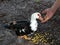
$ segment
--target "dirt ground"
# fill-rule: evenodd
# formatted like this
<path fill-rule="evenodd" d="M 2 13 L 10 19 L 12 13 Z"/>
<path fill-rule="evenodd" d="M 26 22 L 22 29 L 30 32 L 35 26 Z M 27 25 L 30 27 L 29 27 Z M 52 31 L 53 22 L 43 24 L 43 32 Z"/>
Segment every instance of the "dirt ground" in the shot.
<path fill-rule="evenodd" d="M 55 0 L 0 0 L 0 45 L 34 45 L 36 44 L 31 43 L 28 41 L 23 40 L 21 39 L 17 39 L 17 37 L 15 33 L 16 32 L 11 31 L 13 30 L 6 29 L 2 26 L 5 26 L 3 25 L 11 21 L 16 20 L 28 20 L 29 22 L 31 14 L 35 12 L 41 12 L 45 9 L 51 7 Z M 39 25 L 38 28 L 38 32 L 43 33 L 43 34 L 47 32 L 50 34 L 46 36 L 48 37 L 46 38 L 50 38 L 48 42 L 49 43 L 44 44 L 40 42 L 40 43 L 36 45 L 59 45 L 60 45 L 60 9 L 58 9 L 55 14 L 50 20 L 43 24 L 41 24 L 38 20 Z M 50 40 L 51 38 L 51 42 Z M 44 14 L 43 15 L 44 17 Z M 19 44 L 18 43 L 19 41 Z"/>

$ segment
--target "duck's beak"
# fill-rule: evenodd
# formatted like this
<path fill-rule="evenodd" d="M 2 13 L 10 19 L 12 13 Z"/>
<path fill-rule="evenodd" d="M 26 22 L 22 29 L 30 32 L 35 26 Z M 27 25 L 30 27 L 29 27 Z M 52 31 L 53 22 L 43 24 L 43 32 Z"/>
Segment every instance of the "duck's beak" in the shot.
<path fill-rule="evenodd" d="M 42 23 L 43 19 L 42 17 L 41 14 L 38 14 L 39 18 L 38 18 Z"/>

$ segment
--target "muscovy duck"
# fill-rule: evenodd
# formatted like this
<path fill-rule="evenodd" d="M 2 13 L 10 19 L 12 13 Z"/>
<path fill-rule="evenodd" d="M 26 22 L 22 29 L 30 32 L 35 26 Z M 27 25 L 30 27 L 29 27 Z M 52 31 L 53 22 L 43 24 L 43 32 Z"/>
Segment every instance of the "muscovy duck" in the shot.
<path fill-rule="evenodd" d="M 38 24 L 36 19 L 43 20 L 41 17 L 41 14 L 38 12 L 34 13 L 31 15 L 31 20 L 29 21 L 14 21 L 10 23 L 9 23 L 3 27 L 10 29 L 15 30 L 15 31 L 17 35 L 17 36 L 21 36 L 31 34 L 33 32 L 37 31 Z"/>

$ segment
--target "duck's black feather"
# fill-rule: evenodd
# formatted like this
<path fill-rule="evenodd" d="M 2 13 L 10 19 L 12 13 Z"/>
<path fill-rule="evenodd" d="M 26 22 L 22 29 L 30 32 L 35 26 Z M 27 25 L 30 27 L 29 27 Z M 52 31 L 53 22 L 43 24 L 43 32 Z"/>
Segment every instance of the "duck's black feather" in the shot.
<path fill-rule="evenodd" d="M 15 29 L 16 34 L 19 36 L 21 36 L 31 34 L 31 32 L 34 32 L 31 30 L 30 23 L 31 22 L 25 21 L 16 21 L 16 24 L 13 24 L 13 22 L 10 23 L 10 25 L 5 26 L 6 28 L 14 30 L 12 29 Z M 24 31 L 23 32 L 23 30 L 24 30 Z"/>

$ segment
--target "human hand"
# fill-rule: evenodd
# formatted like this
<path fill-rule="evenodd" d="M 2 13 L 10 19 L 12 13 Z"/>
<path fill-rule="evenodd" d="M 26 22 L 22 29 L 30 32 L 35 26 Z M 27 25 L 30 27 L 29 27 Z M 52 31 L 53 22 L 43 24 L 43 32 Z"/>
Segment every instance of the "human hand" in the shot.
<path fill-rule="evenodd" d="M 53 17 L 53 16 L 55 12 L 55 10 L 54 12 L 52 8 L 47 8 L 49 9 L 45 9 L 42 13 L 42 14 L 46 14 L 43 19 L 43 21 L 41 21 L 42 23 L 46 22 Z"/>

